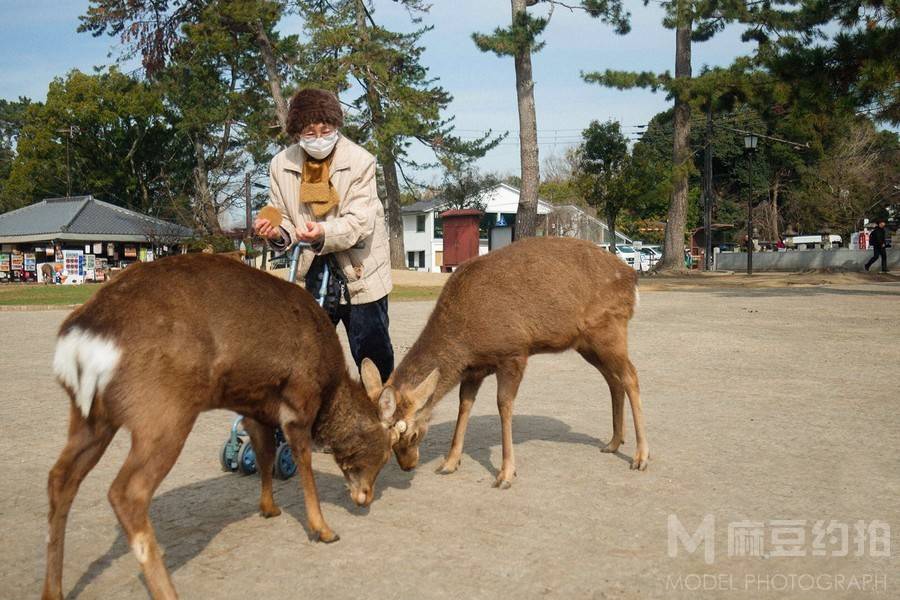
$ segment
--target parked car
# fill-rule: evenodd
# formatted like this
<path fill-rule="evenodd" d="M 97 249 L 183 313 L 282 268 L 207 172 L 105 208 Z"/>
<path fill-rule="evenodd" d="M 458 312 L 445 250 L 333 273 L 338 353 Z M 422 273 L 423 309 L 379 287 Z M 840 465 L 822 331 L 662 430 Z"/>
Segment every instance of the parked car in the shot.
<path fill-rule="evenodd" d="M 635 270 L 642 270 L 641 258 L 642 254 L 629 245 L 625 244 L 616 244 L 616 251 L 618 257 Z"/>
<path fill-rule="evenodd" d="M 654 266 L 662 257 L 662 253 L 658 246 L 643 246 L 640 250 L 642 258 L 645 262 L 645 270 L 648 270 Z"/>

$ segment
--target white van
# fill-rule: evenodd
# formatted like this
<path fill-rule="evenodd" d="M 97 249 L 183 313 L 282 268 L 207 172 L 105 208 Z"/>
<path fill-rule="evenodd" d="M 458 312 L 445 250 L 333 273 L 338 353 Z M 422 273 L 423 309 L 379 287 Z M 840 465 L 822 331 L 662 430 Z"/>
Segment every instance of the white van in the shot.
<path fill-rule="evenodd" d="M 829 249 L 842 247 L 842 240 L 841 235 L 831 234 L 827 236 L 830 245 L 823 244 L 823 235 L 803 235 L 789 236 L 784 238 L 784 242 L 788 247 L 792 247 L 798 250 L 809 250 L 826 248 Z"/>

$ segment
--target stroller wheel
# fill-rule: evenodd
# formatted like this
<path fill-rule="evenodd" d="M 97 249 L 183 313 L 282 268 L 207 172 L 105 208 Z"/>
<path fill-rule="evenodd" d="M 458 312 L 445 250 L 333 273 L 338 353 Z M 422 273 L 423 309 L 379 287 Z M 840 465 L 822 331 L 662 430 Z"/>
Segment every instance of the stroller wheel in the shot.
<path fill-rule="evenodd" d="M 290 446 L 287 442 L 282 442 L 277 446 L 274 467 L 274 473 L 277 478 L 284 480 L 288 479 L 296 473 L 297 468 L 292 455 Z"/>
<path fill-rule="evenodd" d="M 238 456 L 238 472 L 244 475 L 251 475 L 257 472 L 256 456 L 251 443 L 245 442 L 241 447 Z"/>

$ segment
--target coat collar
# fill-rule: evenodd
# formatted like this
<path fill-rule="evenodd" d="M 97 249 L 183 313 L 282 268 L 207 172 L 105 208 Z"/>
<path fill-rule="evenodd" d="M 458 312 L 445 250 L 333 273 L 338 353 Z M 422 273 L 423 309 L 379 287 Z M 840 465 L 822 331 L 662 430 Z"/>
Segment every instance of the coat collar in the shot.
<path fill-rule="evenodd" d="M 335 155 L 329 169 L 331 173 L 350 168 L 349 151 L 349 144 L 352 143 L 342 135 L 340 135 L 334 151 Z M 299 143 L 295 143 L 287 148 L 285 152 L 285 159 L 282 169 L 302 174 L 302 169 L 306 154 Z"/>

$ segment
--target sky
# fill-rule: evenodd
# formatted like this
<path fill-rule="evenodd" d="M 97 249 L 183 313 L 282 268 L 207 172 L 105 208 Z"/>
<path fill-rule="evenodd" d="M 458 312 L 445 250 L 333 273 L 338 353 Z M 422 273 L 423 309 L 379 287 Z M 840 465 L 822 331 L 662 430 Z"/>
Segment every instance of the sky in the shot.
<path fill-rule="evenodd" d="M 624 131 L 633 134 L 655 114 L 671 106 L 665 95 L 644 90 L 618 91 L 582 82 L 580 72 L 609 69 L 624 70 L 674 71 L 674 32 L 662 27 L 663 10 L 654 2 L 645 7 L 641 0 L 625 0 L 632 14 L 632 33 L 617 37 L 611 28 L 579 11 L 556 8 L 544 36 L 545 48 L 533 56 L 533 65 L 540 157 L 560 156 L 577 142 L 580 132 L 593 120 L 620 120 Z M 474 137 L 488 129 L 511 134 L 477 165 L 484 173 L 515 174 L 519 173 L 518 120 L 513 59 L 480 52 L 471 39 L 472 32 L 487 33 L 510 22 L 510 3 L 506 0 L 435 0 L 424 22 L 435 26 L 424 38 L 424 63 L 454 97 L 447 116 L 454 116 L 459 135 Z M 76 68 L 89 73 L 95 67 L 113 63 L 121 48 L 116 39 L 76 32 L 79 16 L 87 10 L 88 0 L 0 0 L 0 98 L 13 99 L 23 96 L 43 101 L 49 81 Z M 740 29 L 733 26 L 706 43 L 693 45 L 694 72 L 705 66 L 729 65 L 735 57 L 750 52 L 750 45 L 740 42 Z M 413 28 L 405 11 L 390 0 L 375 0 L 375 19 L 391 29 L 406 30 Z M 286 20 L 283 30 L 300 29 L 298 20 Z M 413 158 L 428 159 L 425 153 L 417 151 Z M 536 7 L 535 14 L 547 14 L 547 8 Z"/>

